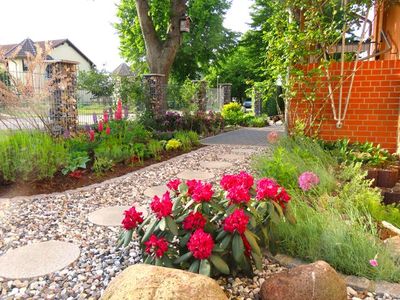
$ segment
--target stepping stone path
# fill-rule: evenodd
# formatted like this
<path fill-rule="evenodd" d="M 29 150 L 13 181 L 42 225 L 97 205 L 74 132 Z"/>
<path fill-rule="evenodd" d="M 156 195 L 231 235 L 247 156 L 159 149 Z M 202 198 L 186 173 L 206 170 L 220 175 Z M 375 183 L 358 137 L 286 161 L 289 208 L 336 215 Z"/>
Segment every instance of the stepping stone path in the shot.
<path fill-rule="evenodd" d="M 9 250 L 7 253 L 0 257 L 0 277 L 3 277 L 11 279 L 17 279 L 28 278 L 46 275 L 62 269 L 74 262 L 79 257 L 80 253 L 79 246 L 71 243 L 59 241 L 48 241 L 46 242 L 33 243 L 16 249 Z"/>
<path fill-rule="evenodd" d="M 185 170 L 178 174 L 177 173 L 177 177 L 184 180 L 194 180 L 192 179 L 203 180 L 210 179 L 214 177 L 214 174 L 211 173 L 206 171 L 190 170 Z"/>
<path fill-rule="evenodd" d="M 123 214 L 125 210 L 131 209 L 131 206 L 111 206 L 109 207 L 105 207 L 97 210 L 88 215 L 88 220 L 92 223 L 102 226 L 120 226 L 123 218 Z M 135 206 L 137 210 L 143 213 L 143 218 L 147 217 L 148 213 L 145 207 Z"/>
<path fill-rule="evenodd" d="M 157 186 L 154 186 L 149 188 L 144 191 L 144 195 L 150 198 L 152 198 L 155 196 L 160 196 L 164 194 L 168 189 L 166 185 L 161 185 Z"/>
<path fill-rule="evenodd" d="M 243 159 L 243 155 L 233 154 L 221 154 L 223 155 L 219 155 L 218 158 L 224 160 L 239 160 Z"/>
<path fill-rule="evenodd" d="M 252 154 L 256 153 L 256 150 L 250 149 L 243 149 L 237 148 L 239 149 L 232 149 L 232 153 L 239 154 L 243 154 L 252 155 Z"/>
<path fill-rule="evenodd" d="M 214 169 L 223 169 L 228 168 L 233 166 L 233 164 L 229 162 L 219 161 L 201 161 L 199 165 L 205 168 Z"/>

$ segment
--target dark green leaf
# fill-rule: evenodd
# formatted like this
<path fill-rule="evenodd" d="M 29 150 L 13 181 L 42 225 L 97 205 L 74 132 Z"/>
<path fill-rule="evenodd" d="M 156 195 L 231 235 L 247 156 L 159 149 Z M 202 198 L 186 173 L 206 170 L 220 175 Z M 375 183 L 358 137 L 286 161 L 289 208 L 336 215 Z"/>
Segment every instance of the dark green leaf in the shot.
<path fill-rule="evenodd" d="M 181 197 L 180 199 L 179 197 L 175 199 L 172 210 L 173 210 L 173 214 L 175 215 L 177 213 L 181 206 Z"/>
<path fill-rule="evenodd" d="M 232 249 L 233 255 L 235 261 L 240 264 L 243 260 L 244 254 L 244 245 L 241 237 L 239 234 L 235 233 L 233 237 L 232 245 Z"/>
<path fill-rule="evenodd" d="M 151 235 L 154 231 L 156 227 L 158 224 L 158 220 L 156 219 L 151 223 L 150 223 L 145 232 L 141 241 L 142 243 L 148 240 Z"/>
<path fill-rule="evenodd" d="M 230 270 L 228 265 L 226 263 L 219 255 L 214 255 L 214 254 L 210 256 L 210 260 L 211 262 L 215 267 L 218 271 L 224 274 L 228 275 L 230 274 Z"/>
<path fill-rule="evenodd" d="M 199 260 L 195 260 L 190 266 L 188 270 L 189 272 L 198 273 L 200 261 Z"/>
<path fill-rule="evenodd" d="M 244 233 L 245 236 L 251 247 L 254 252 L 260 255 L 261 255 L 261 251 L 259 246 L 256 240 L 251 232 L 247 229 Z"/>
<path fill-rule="evenodd" d="M 178 227 L 175 221 L 169 216 L 165 218 L 166 222 L 168 227 L 172 233 L 173 234 L 176 236 L 178 235 Z"/>
<path fill-rule="evenodd" d="M 161 219 L 159 223 L 159 228 L 161 231 L 165 231 L 166 227 L 166 219 L 165 217 Z"/>
<path fill-rule="evenodd" d="M 186 246 L 187 243 L 190 238 L 191 234 L 190 233 L 186 233 L 183 237 L 180 238 L 180 242 L 179 243 L 181 247 L 182 247 Z"/>
<path fill-rule="evenodd" d="M 263 269 L 262 260 L 261 256 L 253 251 L 252 250 L 251 254 L 255 265 L 258 270 L 262 270 Z"/>
<path fill-rule="evenodd" d="M 173 268 L 173 265 L 169 257 L 165 255 L 162 258 L 163 265 L 166 267 Z"/>
<path fill-rule="evenodd" d="M 180 194 L 185 195 L 188 191 L 188 187 L 185 183 L 181 183 L 178 187 L 178 190 Z"/>
<path fill-rule="evenodd" d="M 186 261 L 191 258 L 193 254 L 191 253 L 193 252 L 188 252 L 184 254 L 178 258 L 174 261 L 174 264 L 179 264 L 185 261 Z"/>
<path fill-rule="evenodd" d="M 155 261 L 155 265 L 158 266 L 162 266 L 162 260 L 161 259 L 157 257 Z"/>
<path fill-rule="evenodd" d="M 216 241 L 218 241 L 224 238 L 228 233 L 225 231 L 223 230 L 219 232 L 216 238 Z"/>
<path fill-rule="evenodd" d="M 211 266 L 209 261 L 207 260 L 209 259 L 204 259 L 200 261 L 199 274 L 201 274 L 210 277 L 211 275 Z"/>
<path fill-rule="evenodd" d="M 129 246 L 128 245 L 130 242 L 132 238 L 133 230 L 129 230 L 125 232 L 124 237 L 124 242 L 123 247 Z"/>
<path fill-rule="evenodd" d="M 222 249 L 226 249 L 229 244 L 230 244 L 232 237 L 231 233 L 230 235 L 229 233 L 221 242 L 220 246 Z"/>

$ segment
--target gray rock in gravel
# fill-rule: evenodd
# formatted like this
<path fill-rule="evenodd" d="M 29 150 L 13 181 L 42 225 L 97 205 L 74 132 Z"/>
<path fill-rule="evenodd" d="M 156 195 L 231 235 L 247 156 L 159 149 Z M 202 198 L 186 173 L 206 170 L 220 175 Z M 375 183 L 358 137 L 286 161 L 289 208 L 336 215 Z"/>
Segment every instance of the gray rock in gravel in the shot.
<path fill-rule="evenodd" d="M 344 281 L 329 264 L 323 261 L 318 261 L 311 264 L 299 266 L 285 272 L 274 274 L 267 278 L 261 287 L 260 296 L 262 300 L 302 300 L 306 299 L 321 300 L 347 300 L 347 294 L 346 285 Z"/>

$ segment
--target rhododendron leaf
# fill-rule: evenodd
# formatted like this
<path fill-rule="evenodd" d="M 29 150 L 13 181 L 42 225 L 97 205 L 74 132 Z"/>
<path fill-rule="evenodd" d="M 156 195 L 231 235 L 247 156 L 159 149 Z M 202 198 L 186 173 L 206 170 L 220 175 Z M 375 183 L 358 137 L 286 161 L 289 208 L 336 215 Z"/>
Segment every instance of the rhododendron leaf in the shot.
<path fill-rule="evenodd" d="M 211 277 L 210 276 L 211 274 L 211 266 L 209 261 L 207 260 L 209 259 L 204 259 L 200 261 L 199 274 L 200 274 Z"/>
<path fill-rule="evenodd" d="M 179 223 L 183 222 L 185 218 L 189 215 L 189 212 L 187 212 L 181 216 L 175 220 L 177 221 L 175 222 Z"/>
<path fill-rule="evenodd" d="M 252 215 L 249 220 L 250 222 L 251 227 L 254 228 L 257 226 L 257 223 L 254 216 Z"/>
<path fill-rule="evenodd" d="M 261 255 L 261 250 L 257 242 L 252 233 L 248 230 L 247 229 L 244 233 L 245 236 L 251 247 L 254 252 L 260 255 Z"/>
<path fill-rule="evenodd" d="M 158 226 L 161 231 L 165 231 L 166 227 L 166 218 L 163 218 L 159 221 Z"/>
<path fill-rule="evenodd" d="M 121 232 L 121 233 L 118 239 L 117 246 L 115 247 L 119 248 L 123 245 L 124 241 L 125 231 Z"/>
<path fill-rule="evenodd" d="M 178 228 L 176 222 L 169 216 L 165 218 L 166 223 L 172 234 L 174 234 L 176 237 L 178 234 Z"/>
<path fill-rule="evenodd" d="M 172 210 L 174 215 L 177 214 L 177 213 L 179 210 L 181 206 L 181 198 L 176 198 L 174 202 Z"/>
<path fill-rule="evenodd" d="M 185 205 L 184 210 L 185 212 L 192 204 L 193 206 L 194 201 L 195 200 L 191 200 Z"/>
<path fill-rule="evenodd" d="M 230 270 L 229 267 L 223 259 L 218 255 L 211 255 L 210 258 L 211 263 L 212 263 L 219 272 L 224 274 L 228 275 L 230 274 Z"/>
<path fill-rule="evenodd" d="M 221 231 L 220 231 L 216 238 L 217 242 L 218 241 L 224 238 L 224 237 L 229 233 L 223 230 Z"/>
<path fill-rule="evenodd" d="M 163 264 L 161 259 L 157 257 L 155 261 L 155 265 L 158 266 L 162 266 Z"/>
<path fill-rule="evenodd" d="M 123 247 L 129 246 L 128 245 L 130 242 L 132 238 L 133 230 L 129 230 L 125 232 L 124 237 L 124 242 Z"/>
<path fill-rule="evenodd" d="M 288 205 L 287 207 L 286 205 L 285 213 L 284 211 L 285 217 L 288 221 L 288 222 L 292 224 L 296 224 L 297 223 L 296 219 L 293 214 L 292 209 L 291 210 L 290 205 Z"/>
<path fill-rule="evenodd" d="M 232 248 L 233 256 L 235 261 L 240 264 L 243 260 L 244 252 L 244 245 L 241 237 L 239 234 L 235 233 L 233 237 L 232 244 Z"/>
<path fill-rule="evenodd" d="M 197 203 L 194 208 L 194 212 L 197 212 L 201 206 L 202 204 L 201 203 Z"/>
<path fill-rule="evenodd" d="M 171 261 L 168 256 L 164 255 L 162 258 L 163 265 L 166 267 L 173 268 L 173 265 Z"/>
<path fill-rule="evenodd" d="M 188 252 L 178 258 L 174 261 L 174 264 L 179 264 L 190 259 L 193 255 L 192 252 Z"/>
<path fill-rule="evenodd" d="M 186 245 L 190 238 L 191 234 L 189 233 L 188 233 L 186 234 L 182 237 L 181 236 L 180 241 L 179 243 L 181 247 L 187 246 Z"/>
<path fill-rule="evenodd" d="M 212 251 L 214 252 L 221 253 L 226 252 L 224 251 L 226 250 L 219 247 L 221 246 L 215 245 Z"/>
<path fill-rule="evenodd" d="M 181 183 L 178 187 L 178 190 L 180 194 L 185 195 L 188 191 L 188 187 L 185 183 Z"/>
<path fill-rule="evenodd" d="M 230 235 L 229 233 L 221 242 L 220 246 L 222 249 L 226 249 L 229 244 L 230 244 L 232 237 L 231 233 Z"/>
<path fill-rule="evenodd" d="M 203 203 L 202 206 L 203 213 L 207 215 L 210 215 L 210 207 L 208 203 Z"/>
<path fill-rule="evenodd" d="M 152 263 L 154 259 L 153 257 L 149 255 L 149 257 L 148 255 L 144 261 L 145 264 L 152 264 Z"/>
<path fill-rule="evenodd" d="M 255 265 L 258 270 L 262 270 L 263 266 L 262 264 L 262 260 L 261 256 L 256 253 L 253 251 L 252 250 L 251 254 Z"/>
<path fill-rule="evenodd" d="M 272 203 L 274 201 L 270 201 L 269 203 L 268 201 L 268 205 L 269 217 L 270 217 L 272 222 L 276 223 L 276 224 L 280 222 L 281 220 Z"/>
<path fill-rule="evenodd" d="M 260 228 L 263 235 L 264 240 L 265 244 L 268 244 L 269 239 L 268 230 L 266 226 L 262 225 L 261 224 Z"/>
<path fill-rule="evenodd" d="M 233 212 L 237 207 L 234 205 L 230 205 L 226 211 L 227 216 L 228 215 L 231 215 Z"/>
<path fill-rule="evenodd" d="M 217 203 L 212 201 L 208 203 L 213 209 L 219 212 L 221 212 L 225 211 L 225 208 Z"/>
<path fill-rule="evenodd" d="M 273 201 L 272 200 L 272 204 L 276 207 L 275 208 L 279 215 L 279 217 L 283 217 L 284 216 L 282 208 L 277 202 Z"/>
<path fill-rule="evenodd" d="M 144 221 L 139 225 L 137 229 L 139 233 L 141 231 L 143 227 L 149 223 L 151 219 L 151 217 L 147 217 L 149 218 L 144 219 Z"/>
<path fill-rule="evenodd" d="M 156 227 L 158 224 L 158 222 L 156 218 L 152 223 L 150 223 L 145 232 L 141 241 L 141 243 L 143 243 L 148 240 L 150 236 L 154 231 Z"/>
<path fill-rule="evenodd" d="M 200 261 L 199 260 L 195 260 L 190 266 L 188 270 L 189 272 L 198 273 Z"/>

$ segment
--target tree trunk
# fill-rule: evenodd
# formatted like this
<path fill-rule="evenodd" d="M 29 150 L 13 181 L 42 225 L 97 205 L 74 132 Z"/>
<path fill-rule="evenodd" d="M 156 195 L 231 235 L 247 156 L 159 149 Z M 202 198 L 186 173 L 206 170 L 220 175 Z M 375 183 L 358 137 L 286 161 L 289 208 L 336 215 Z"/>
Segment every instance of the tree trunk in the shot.
<path fill-rule="evenodd" d="M 148 0 L 136 0 L 136 6 L 138 17 L 145 43 L 146 51 L 146 58 L 151 73 L 164 75 L 164 84 L 167 84 L 172 65 L 174 61 L 179 48 L 181 39 L 180 24 L 180 19 L 186 12 L 186 0 L 172 0 L 171 7 L 170 28 L 166 39 L 161 41 L 156 32 L 154 24 L 149 14 L 150 6 L 149 8 Z M 165 96 L 162 105 L 166 110 L 167 107 Z"/>

